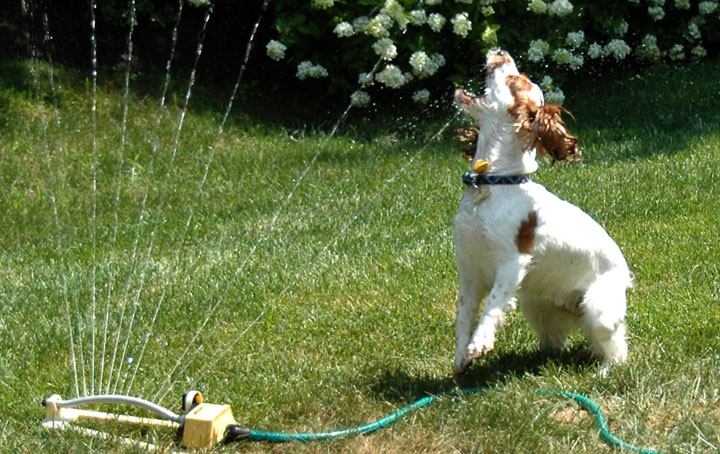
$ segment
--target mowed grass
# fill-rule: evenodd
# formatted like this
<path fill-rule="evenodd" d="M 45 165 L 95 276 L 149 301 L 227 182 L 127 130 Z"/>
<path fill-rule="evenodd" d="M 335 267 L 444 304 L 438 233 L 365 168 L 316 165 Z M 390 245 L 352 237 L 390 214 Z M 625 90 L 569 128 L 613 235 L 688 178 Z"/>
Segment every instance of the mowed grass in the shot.
<path fill-rule="evenodd" d="M 418 117 L 436 116 L 437 121 L 411 137 L 391 132 L 412 129 L 406 120 L 349 129 L 330 138 L 323 132 L 257 124 L 242 114 L 232 114 L 221 135 L 218 131 L 227 94 L 217 93 L 215 103 L 192 103 L 179 130 L 182 89 L 169 98 L 166 110 L 158 109 L 159 88 L 150 94 L 133 86 L 125 104 L 121 77 L 101 79 L 94 136 L 90 85 L 78 71 L 27 62 L 3 61 L 0 83 L 0 204 L 3 213 L 0 241 L 0 395 L 6 408 L 0 417 L 0 447 L 7 452 L 136 452 L 118 442 L 42 429 L 42 399 L 56 392 L 66 398 L 93 392 L 124 392 L 161 403 L 178 412 L 181 393 L 193 388 L 202 391 L 206 402 L 231 404 L 238 423 L 257 430 L 322 431 L 364 424 L 426 395 L 468 386 L 490 386 L 491 392 L 443 400 L 379 432 L 330 442 L 282 445 L 249 444 L 215 448 L 217 452 L 497 452 L 616 452 L 602 441 L 591 418 L 570 401 L 531 391 L 538 386 L 580 392 L 600 404 L 615 435 L 632 444 L 665 452 L 712 452 L 720 448 L 720 233 L 719 226 L 720 122 L 716 107 L 720 61 L 696 63 L 683 68 L 662 68 L 613 81 L 594 82 L 566 90 L 567 106 L 577 118 L 569 127 L 580 137 L 583 163 L 542 167 L 534 179 L 585 210 L 606 227 L 624 251 L 636 278 L 628 307 L 629 361 L 600 379 L 581 335 L 574 336 L 566 352 L 542 353 L 522 317 L 514 313 L 501 332 L 494 351 L 458 379 L 451 377 L 456 276 L 451 220 L 463 189 L 459 176 L 467 167 L 452 136 L 456 127 L 469 125 L 451 111 L 418 112 Z M 174 449 L 173 433 L 108 425 L 100 429 Z"/>

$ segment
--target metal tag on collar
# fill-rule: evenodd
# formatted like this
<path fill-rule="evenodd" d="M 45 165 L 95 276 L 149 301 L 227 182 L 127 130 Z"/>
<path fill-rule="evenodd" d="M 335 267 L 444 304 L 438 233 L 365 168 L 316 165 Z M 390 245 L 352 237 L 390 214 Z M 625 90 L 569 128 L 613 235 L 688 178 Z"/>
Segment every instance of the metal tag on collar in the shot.
<path fill-rule="evenodd" d="M 466 171 L 462 176 L 462 180 L 465 185 L 471 186 L 475 188 L 476 189 L 480 190 L 479 186 L 477 184 L 476 178 L 478 174 L 472 171 Z"/>

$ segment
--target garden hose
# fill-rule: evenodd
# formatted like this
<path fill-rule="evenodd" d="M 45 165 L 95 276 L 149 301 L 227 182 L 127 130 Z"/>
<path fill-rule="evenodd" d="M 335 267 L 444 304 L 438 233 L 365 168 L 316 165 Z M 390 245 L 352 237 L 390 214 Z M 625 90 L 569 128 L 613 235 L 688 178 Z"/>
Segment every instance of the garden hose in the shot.
<path fill-rule="evenodd" d="M 304 442 L 318 441 L 341 438 L 345 436 L 370 433 L 387 426 L 406 415 L 412 411 L 429 405 L 438 399 L 451 394 L 473 394 L 489 390 L 483 386 L 477 388 L 465 388 L 448 392 L 426 396 L 376 421 L 360 426 L 327 432 L 305 433 L 270 432 L 261 431 L 245 428 L 238 425 L 228 425 L 225 431 L 225 443 L 240 441 L 253 441 L 260 442 L 283 443 L 295 441 Z M 565 397 L 574 401 L 581 407 L 593 415 L 602 440 L 607 444 L 643 454 L 660 454 L 659 452 L 645 448 L 634 446 L 619 439 L 611 433 L 606 420 L 597 404 L 586 396 L 571 392 L 556 389 L 534 388 L 533 391 Z"/>

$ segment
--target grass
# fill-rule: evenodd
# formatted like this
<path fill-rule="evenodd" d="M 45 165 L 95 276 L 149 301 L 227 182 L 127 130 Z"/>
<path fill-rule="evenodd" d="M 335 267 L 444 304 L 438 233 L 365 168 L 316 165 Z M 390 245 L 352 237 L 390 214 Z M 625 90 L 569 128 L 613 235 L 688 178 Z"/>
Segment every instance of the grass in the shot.
<path fill-rule="evenodd" d="M 80 394 L 115 389 L 159 402 L 178 412 L 179 396 L 189 388 L 200 389 L 208 402 L 231 404 L 239 423 L 262 430 L 317 431 L 358 425 L 378 418 L 425 395 L 465 386 L 492 386 L 490 393 L 441 401 L 373 435 L 308 445 L 249 445 L 216 448 L 216 452 L 616 452 L 601 441 L 590 418 L 570 402 L 530 391 L 539 386 L 581 392 L 602 405 L 614 434 L 629 443 L 666 452 L 712 452 L 720 447 L 720 281 L 719 176 L 720 120 L 716 111 L 718 61 L 654 70 L 633 77 L 573 87 L 566 92 L 585 159 L 581 164 L 542 166 L 535 179 L 596 217 L 620 244 L 636 277 L 628 312 L 631 357 L 602 380 L 581 336 L 575 336 L 566 352 L 542 353 L 521 316 L 512 314 L 492 353 L 456 380 L 451 377 L 456 276 L 451 222 L 462 188 L 458 176 L 467 168 L 452 137 L 458 118 L 433 141 L 444 120 L 411 137 L 386 132 L 408 129 L 408 120 L 350 128 L 332 138 L 321 132 L 264 126 L 243 115 L 232 115 L 222 135 L 217 134 L 222 109 L 191 106 L 180 134 L 176 135 L 181 92 L 161 111 L 155 97 L 130 91 L 125 134 L 122 129 L 123 98 L 120 79 L 102 80 L 98 92 L 96 151 L 93 155 L 90 87 L 82 74 L 56 65 L 51 88 L 48 65 L 2 60 L 0 67 L 0 205 L 3 209 L 0 249 L 0 394 L 6 408 L 0 419 L 0 447 L 7 452 L 135 452 L 116 442 L 41 429 L 41 399 L 55 393 L 71 398 L 76 392 L 70 341 L 72 337 Z M 104 426 L 109 431 L 174 447 L 172 433 Z"/>

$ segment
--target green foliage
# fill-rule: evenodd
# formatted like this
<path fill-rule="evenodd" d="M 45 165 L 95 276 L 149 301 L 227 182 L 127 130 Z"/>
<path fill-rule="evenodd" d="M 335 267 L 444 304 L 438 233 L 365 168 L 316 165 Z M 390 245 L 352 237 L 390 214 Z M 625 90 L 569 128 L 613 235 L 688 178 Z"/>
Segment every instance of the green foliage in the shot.
<path fill-rule="evenodd" d="M 559 88 L 567 78 L 587 72 L 610 71 L 619 64 L 650 65 L 663 61 L 680 62 L 703 59 L 710 48 L 719 43 L 720 8 L 716 1 L 690 2 L 686 0 L 644 2 L 623 0 L 600 2 L 589 0 L 510 0 L 426 1 L 398 0 L 372 1 L 310 0 L 301 2 L 280 0 L 273 2 L 277 40 L 288 47 L 285 64 L 290 72 L 303 60 L 327 68 L 332 87 L 345 93 L 359 89 L 378 94 L 386 87 L 418 89 L 425 88 L 446 92 L 447 81 L 467 86 L 481 71 L 486 50 L 498 46 L 508 49 L 535 80 L 545 79 L 544 88 L 554 102 L 562 102 L 563 94 Z M 445 63 L 427 72 L 419 69 L 410 57 L 420 51 L 430 55 L 441 54 Z M 390 40 L 397 54 L 379 61 L 373 46 L 383 38 Z M 398 67 L 390 84 L 381 74 L 389 64 Z M 375 87 L 357 81 L 360 73 L 375 75 Z M 430 14 L 442 16 L 443 26 L 430 20 Z M 463 23 L 453 23 L 460 13 L 465 16 Z M 337 30 L 338 24 L 343 24 L 344 31 Z M 384 26 L 372 25 L 377 20 Z"/>

